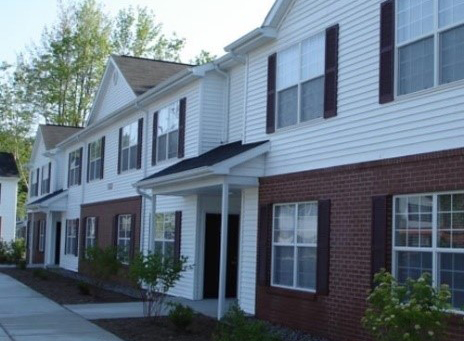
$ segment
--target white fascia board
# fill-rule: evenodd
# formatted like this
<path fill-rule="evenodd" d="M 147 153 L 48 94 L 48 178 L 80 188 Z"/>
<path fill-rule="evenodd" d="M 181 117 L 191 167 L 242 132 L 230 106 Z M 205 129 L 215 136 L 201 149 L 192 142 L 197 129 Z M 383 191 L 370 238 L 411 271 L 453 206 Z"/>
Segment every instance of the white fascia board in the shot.
<path fill-rule="evenodd" d="M 269 12 L 264 21 L 262 26 L 265 27 L 269 26 L 270 27 L 278 28 L 282 22 L 282 21 L 285 17 L 294 1 L 295 0 L 277 0 Z"/>
<path fill-rule="evenodd" d="M 61 193 L 56 196 L 38 204 L 30 205 L 32 204 L 26 204 L 27 209 L 51 209 L 52 205 L 56 200 L 61 199 L 62 199 L 68 196 L 68 195 L 67 191 Z M 66 205 L 55 205 L 52 207 L 64 207 L 64 211 L 66 209 Z"/>
<path fill-rule="evenodd" d="M 167 185 L 169 184 L 187 180 L 194 180 L 198 178 L 214 174 L 209 167 L 201 167 L 182 172 L 171 174 L 164 176 L 151 179 L 144 180 L 133 184 L 134 187 L 143 188 L 151 188 L 156 185 Z"/>
<path fill-rule="evenodd" d="M 250 32 L 244 36 L 237 40 L 231 44 L 225 47 L 225 51 L 233 53 L 242 54 L 246 53 L 276 38 L 277 36 L 277 30 L 272 27 L 260 27 Z"/>
<path fill-rule="evenodd" d="M 216 164 L 212 168 L 215 174 L 230 174 L 230 169 L 250 160 L 257 157 L 270 151 L 270 141 L 265 143 L 245 152 Z"/>

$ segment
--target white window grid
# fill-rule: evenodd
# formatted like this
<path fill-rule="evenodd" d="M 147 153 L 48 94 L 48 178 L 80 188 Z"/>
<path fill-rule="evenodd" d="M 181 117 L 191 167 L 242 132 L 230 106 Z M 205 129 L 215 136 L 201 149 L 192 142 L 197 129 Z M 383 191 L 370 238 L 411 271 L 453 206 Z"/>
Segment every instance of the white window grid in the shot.
<path fill-rule="evenodd" d="M 325 31 L 321 31 L 316 33 L 296 44 L 287 47 L 277 52 L 276 77 L 276 87 L 274 121 L 276 130 L 285 129 L 302 123 L 302 85 L 305 83 L 325 76 L 325 48 L 326 42 Z M 296 111 L 297 121 L 295 124 L 289 126 L 278 128 L 278 121 L 279 93 L 292 88 L 297 86 L 297 113 Z M 279 87 L 278 81 L 279 67 L 279 55 L 293 48 L 297 48 L 298 50 L 297 64 L 296 68 L 298 69 L 298 77 L 296 81 L 290 85 L 282 87 Z M 316 63 L 313 61 L 303 63 L 303 55 L 305 55 L 309 52 L 303 53 L 303 45 L 309 41 L 316 38 L 321 35 L 323 36 L 323 47 L 322 60 L 321 60 L 323 72 L 319 74 L 310 74 L 304 78 L 303 73 L 303 66 L 309 66 Z M 305 122 L 317 120 L 316 118 Z"/>
<path fill-rule="evenodd" d="M 45 222 L 46 224 L 45 220 L 41 220 L 39 223 L 39 252 L 44 252 L 45 248 L 45 226 L 46 228 Z"/>
<path fill-rule="evenodd" d="M 303 291 L 313 293 L 317 291 L 314 289 L 302 288 L 297 286 L 297 279 L 298 273 L 297 269 L 298 265 L 298 259 L 297 257 L 298 247 L 308 247 L 316 249 L 317 254 L 317 243 L 298 243 L 297 239 L 298 213 L 298 206 L 306 204 L 318 205 L 318 201 L 309 201 L 307 202 L 301 202 L 281 203 L 273 205 L 272 221 L 272 225 L 271 266 L 271 285 L 274 287 L 299 291 Z M 275 255 L 274 248 L 275 246 L 294 247 L 293 262 L 293 286 L 288 286 L 274 283 L 274 259 Z M 295 207 L 295 222 L 294 231 L 295 231 L 293 243 L 279 243 L 275 242 L 275 211 L 276 207 L 281 206 L 288 206 L 293 204 Z M 316 226 L 316 235 L 317 231 L 318 226 Z"/>
<path fill-rule="evenodd" d="M 435 287 L 439 287 L 439 254 L 464 254 L 464 248 L 451 248 L 453 247 L 446 248 L 438 246 L 438 197 L 442 195 L 464 194 L 464 191 L 448 191 L 446 192 L 419 193 L 398 195 L 393 197 L 392 224 L 392 274 L 396 277 L 398 272 L 397 257 L 397 252 L 417 252 L 421 253 L 423 252 L 432 254 L 432 283 Z M 432 209 L 432 247 L 424 247 L 396 246 L 396 221 L 395 216 L 397 208 L 396 205 L 396 199 L 400 198 L 419 197 L 423 196 L 432 196 L 433 200 Z M 452 311 L 455 313 L 464 314 L 464 311 L 453 308 Z"/>
<path fill-rule="evenodd" d="M 399 94 L 399 50 L 403 47 L 422 40 L 433 37 L 434 45 L 434 79 L 433 88 L 447 85 L 445 84 L 440 84 L 441 75 L 440 74 L 440 43 L 441 39 L 440 38 L 441 34 L 458 27 L 464 25 L 464 19 L 460 21 L 449 24 L 442 27 L 439 26 L 439 18 L 440 12 L 439 10 L 440 0 L 431 0 L 433 3 L 433 29 L 432 31 L 401 42 L 399 44 L 398 27 L 398 16 L 399 2 L 403 0 L 395 0 L 395 42 L 396 46 L 395 51 L 394 86 L 396 96 L 406 96 L 428 90 L 426 89 L 406 94 Z M 459 80 L 458 82 L 463 82 L 463 80 Z"/>
<path fill-rule="evenodd" d="M 70 179 L 69 184 L 71 186 L 77 185 L 79 182 L 80 164 L 81 166 L 80 155 L 80 149 L 79 149 L 70 153 L 70 164 L 69 175 Z"/>
<path fill-rule="evenodd" d="M 100 179 L 101 169 L 102 165 L 101 161 L 102 157 L 102 139 L 98 139 L 100 140 L 95 141 L 90 144 L 89 151 L 90 152 L 89 159 L 89 181 L 94 181 Z"/>
<path fill-rule="evenodd" d="M 180 108 L 179 101 L 177 101 L 165 107 L 159 111 L 158 116 L 157 139 L 157 143 L 156 145 L 158 149 L 156 154 L 157 156 L 157 161 L 161 162 L 169 159 L 177 157 L 177 147 L 175 153 L 176 154 L 169 155 L 170 139 L 169 137 L 173 134 L 178 133 L 179 127 L 179 113 Z M 166 145 L 164 158 L 160 158 L 159 148 L 160 144 L 160 140 L 163 138 L 167 139 L 166 140 L 165 145 Z M 166 129 L 164 132 L 161 124 L 164 116 L 166 116 Z M 177 137 L 177 144 L 178 142 L 178 135 Z"/>
<path fill-rule="evenodd" d="M 88 248 L 96 246 L 96 218 L 94 217 L 88 217 L 86 220 L 86 230 L 85 243 L 85 247 Z"/>
<path fill-rule="evenodd" d="M 118 215 L 118 233 L 117 238 L 118 254 L 120 261 L 124 264 L 129 264 L 129 257 L 131 242 L 132 218 L 131 214 L 127 214 L 123 215 Z"/>
<path fill-rule="evenodd" d="M 36 196 L 36 189 L 38 186 L 37 174 L 37 170 L 32 170 L 31 173 L 31 186 L 30 197 L 32 197 Z"/>
<path fill-rule="evenodd" d="M 123 127 L 122 132 L 121 151 L 121 155 L 120 160 L 121 164 L 120 166 L 121 172 L 126 172 L 130 170 L 135 169 L 137 165 L 136 164 L 138 148 L 137 149 L 138 143 L 138 120 Z M 124 164 L 127 162 L 127 169 L 125 169 Z M 132 160 L 135 160 L 135 162 L 131 163 Z M 127 156 L 127 161 L 125 159 Z M 125 153 L 127 150 L 127 154 Z"/>
<path fill-rule="evenodd" d="M 153 226 L 155 226 L 154 237 L 154 248 L 153 248 L 155 252 L 159 252 L 166 257 L 167 249 L 167 243 L 171 243 L 172 249 L 173 250 L 175 235 L 175 212 L 169 212 L 167 213 L 159 213 L 155 214 L 155 220 Z M 156 244 L 161 245 L 162 249 L 157 251 Z M 171 231 L 167 231 L 166 228 L 167 226 L 171 226 Z M 159 228 L 159 235 L 157 235 L 157 231 Z M 159 236 L 162 235 L 162 237 Z"/>
<path fill-rule="evenodd" d="M 74 251 L 76 247 L 77 239 L 77 224 L 75 220 L 68 220 L 67 222 L 66 237 L 67 241 L 66 246 L 66 254 L 74 254 Z"/>
<path fill-rule="evenodd" d="M 49 178 L 49 168 L 48 170 L 49 165 L 45 165 L 41 167 L 42 176 L 41 187 L 41 195 L 49 193 L 48 192 L 48 188 L 50 179 Z"/>

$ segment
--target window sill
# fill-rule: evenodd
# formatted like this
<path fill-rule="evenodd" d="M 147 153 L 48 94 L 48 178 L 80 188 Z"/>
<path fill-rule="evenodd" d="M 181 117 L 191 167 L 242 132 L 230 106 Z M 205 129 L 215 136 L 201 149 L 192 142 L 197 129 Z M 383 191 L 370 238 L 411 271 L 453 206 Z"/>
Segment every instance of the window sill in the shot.
<path fill-rule="evenodd" d="M 276 128 L 275 132 L 268 134 L 269 136 L 278 135 L 282 133 L 285 133 L 290 132 L 296 130 L 303 129 L 308 127 L 317 126 L 322 124 L 329 120 L 332 121 L 332 120 L 337 118 L 338 117 L 333 117 L 329 119 L 326 119 L 322 117 L 318 118 L 296 124 L 282 128 Z"/>
<path fill-rule="evenodd" d="M 121 170 L 119 174 L 117 175 L 124 175 L 136 172 L 137 171 L 139 171 L 143 168 L 138 169 L 136 168 L 132 168 L 134 169 L 130 169 L 123 171 Z"/>
<path fill-rule="evenodd" d="M 318 295 L 314 292 L 304 291 L 299 291 L 296 289 L 293 290 L 284 288 L 269 286 L 270 287 L 266 287 L 266 293 L 273 295 L 281 296 L 298 299 L 303 300 L 312 301 L 316 301 Z"/>

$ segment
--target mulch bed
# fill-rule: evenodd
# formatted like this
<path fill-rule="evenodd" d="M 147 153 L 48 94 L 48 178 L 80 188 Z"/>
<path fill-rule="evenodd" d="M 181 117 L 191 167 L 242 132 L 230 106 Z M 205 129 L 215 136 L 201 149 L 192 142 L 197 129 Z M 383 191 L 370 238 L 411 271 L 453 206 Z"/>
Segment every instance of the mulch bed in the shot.
<path fill-rule="evenodd" d="M 172 323 L 165 317 L 160 317 L 155 319 L 140 318 L 118 319 L 104 319 L 91 321 L 94 323 L 126 341 L 162 341 L 166 340 L 187 341 L 209 341 L 213 340 L 212 335 L 216 328 L 217 322 L 210 318 L 200 315 L 196 315 L 192 323 L 186 332 L 177 331 Z"/>
<path fill-rule="evenodd" d="M 78 287 L 78 281 L 67 277 L 64 277 L 54 272 L 43 270 L 42 271 L 46 278 L 41 278 L 34 276 L 34 269 L 30 269 L 22 270 L 13 268 L 3 269 L 0 272 L 8 275 L 19 281 L 50 299 L 60 304 L 102 303 L 138 301 L 131 297 L 118 293 L 101 289 L 97 289 L 89 285 L 91 293 L 97 293 L 97 295 L 86 295 L 81 293 Z"/>

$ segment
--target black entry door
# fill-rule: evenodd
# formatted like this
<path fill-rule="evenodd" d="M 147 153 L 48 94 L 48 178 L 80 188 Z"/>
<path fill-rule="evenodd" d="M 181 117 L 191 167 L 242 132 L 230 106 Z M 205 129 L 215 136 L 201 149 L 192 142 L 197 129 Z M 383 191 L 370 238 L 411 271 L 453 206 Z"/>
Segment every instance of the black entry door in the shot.
<path fill-rule="evenodd" d="M 59 265 L 60 263 L 60 253 L 61 235 L 61 222 L 57 222 L 56 227 L 56 231 L 55 250 L 55 265 Z"/>
<path fill-rule="evenodd" d="M 206 214 L 205 249 L 204 280 L 204 298 L 218 298 L 220 256 L 221 214 Z M 228 228 L 227 263 L 226 286 L 226 297 L 237 297 L 238 257 L 239 229 L 239 215 L 229 215 Z"/>

